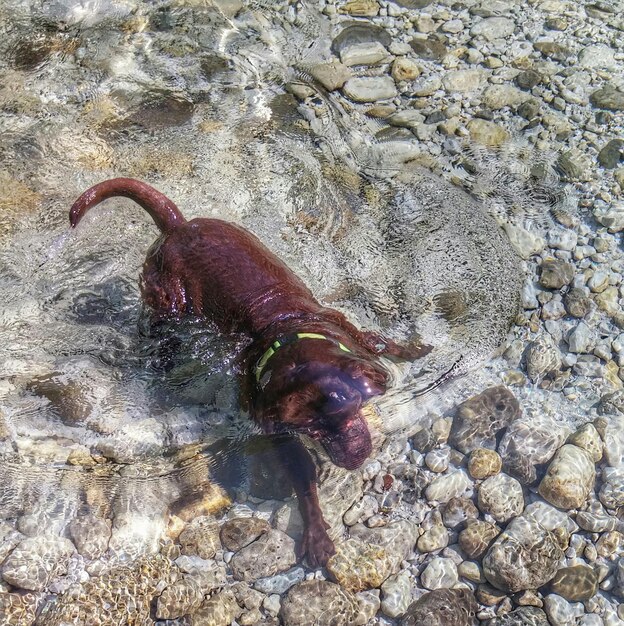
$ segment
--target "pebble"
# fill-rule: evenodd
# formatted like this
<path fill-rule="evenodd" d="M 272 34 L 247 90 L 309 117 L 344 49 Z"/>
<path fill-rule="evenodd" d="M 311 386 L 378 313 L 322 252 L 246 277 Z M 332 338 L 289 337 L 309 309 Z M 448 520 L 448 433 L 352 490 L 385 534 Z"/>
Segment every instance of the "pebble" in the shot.
<path fill-rule="evenodd" d="M 428 501 L 435 501 L 441 503 L 445 503 L 455 497 L 459 497 L 472 491 L 472 482 L 467 474 L 461 469 L 459 469 L 436 478 L 426 487 L 425 494 Z"/>
<path fill-rule="evenodd" d="M 445 548 L 449 542 L 449 536 L 446 527 L 440 524 L 434 524 L 431 528 L 427 530 L 418 538 L 417 545 L 418 550 L 423 553 L 434 552 Z"/>
<path fill-rule="evenodd" d="M 473 626 L 478 606 L 471 591 L 464 589 L 440 589 L 425 594 L 409 606 L 402 620 L 402 626 L 419 626 L 423 625 L 432 626 Z"/>
<path fill-rule="evenodd" d="M 469 121 L 467 126 L 471 139 L 477 143 L 486 146 L 494 147 L 499 146 L 509 140 L 510 136 L 509 132 L 503 127 L 497 123 L 481 119 L 476 118 Z"/>
<path fill-rule="evenodd" d="M 559 289 L 571 283 L 574 277 L 575 269 L 572 264 L 558 259 L 547 259 L 540 265 L 540 275 L 539 282 L 540 286 L 549 289 Z"/>
<path fill-rule="evenodd" d="M 579 614 L 577 609 L 562 597 L 555 594 L 549 594 L 544 599 L 544 609 L 552 626 L 566 626 L 574 623 L 576 618 L 583 612 L 582 605 Z"/>
<path fill-rule="evenodd" d="M 554 534 L 544 528 L 528 515 L 513 519 L 491 546 L 483 560 L 484 573 L 488 581 L 495 587 L 504 591 L 514 593 L 529 589 L 535 589 L 550 581 L 555 574 L 563 556 L 563 552 Z"/>
<path fill-rule="evenodd" d="M 443 508 L 442 517 L 444 525 L 448 528 L 456 528 L 478 518 L 479 512 L 472 500 L 465 498 L 451 498 Z"/>
<path fill-rule="evenodd" d="M 572 602 L 586 601 L 595 595 L 598 589 L 598 575 L 595 569 L 586 565 L 574 565 L 576 566 L 566 567 L 559 569 L 550 584 L 550 588 L 552 592 Z"/>
<path fill-rule="evenodd" d="M 465 455 L 478 448 L 496 449 L 496 437 L 499 431 L 511 424 L 519 414 L 520 410 L 519 403 L 511 391 L 503 386 L 492 387 L 460 404 L 453 422 L 450 437 L 451 443 Z"/>
<path fill-rule="evenodd" d="M 591 352 L 595 344 L 596 339 L 592 328 L 588 324 L 581 320 L 570 333 L 567 338 L 568 345 L 571 352 L 579 354 L 585 354 Z"/>
<path fill-rule="evenodd" d="M 534 341 L 530 343 L 526 351 L 526 361 L 527 373 L 530 379 L 536 383 L 558 371 L 562 364 L 562 360 L 561 353 L 555 341 L 549 333 L 543 333 Z"/>
<path fill-rule="evenodd" d="M 385 47 L 380 42 L 367 42 L 365 43 L 355 43 L 348 46 L 344 46 L 340 51 L 340 60 L 346 66 L 369 65 L 374 65 L 389 61 L 389 54 Z"/>
<path fill-rule="evenodd" d="M 567 313 L 573 317 L 578 318 L 583 318 L 590 312 L 592 307 L 590 298 L 588 297 L 583 289 L 575 288 L 571 288 L 564 296 L 563 302 Z"/>
<path fill-rule="evenodd" d="M 342 88 L 344 95 L 355 102 L 362 103 L 391 99 L 397 95 L 397 91 L 394 81 L 389 77 L 357 77 L 348 79 Z"/>
<path fill-rule="evenodd" d="M 521 514 L 524 509 L 524 498 L 522 486 L 517 480 L 503 473 L 500 473 L 496 475 L 488 478 L 481 483 L 478 490 L 478 504 L 481 511 L 490 515 L 498 522 L 506 522 L 512 518 Z"/>
<path fill-rule="evenodd" d="M 230 564 L 235 579 L 250 582 L 273 575 L 289 568 L 296 563 L 295 548 L 294 540 L 281 531 L 271 529 L 255 541 L 244 547 L 233 556 Z"/>
<path fill-rule="evenodd" d="M 323 87 L 329 91 L 333 91 L 342 88 L 347 81 L 352 77 L 352 71 L 345 65 L 337 61 L 332 61 L 327 63 L 318 64 L 314 66 L 309 70 L 314 79 L 318 81 Z"/>
<path fill-rule="evenodd" d="M 71 555 L 76 551 L 73 543 L 67 539 L 53 536 L 41 535 L 37 537 L 24 539 L 17 545 L 1 565 L 0 572 L 4 580 L 10 584 L 23 589 L 35 591 L 43 591 L 55 577 L 65 574 Z"/>
<path fill-rule="evenodd" d="M 602 459 L 603 453 L 603 443 L 598 432 L 592 423 L 587 423 L 576 430 L 568 439 L 568 443 L 573 444 L 587 451 L 591 456 L 594 463 L 598 463 Z"/>
<path fill-rule="evenodd" d="M 558 450 L 538 488 L 539 494 L 547 501 L 557 507 L 565 509 L 581 508 L 593 487 L 595 479 L 595 465 L 591 455 L 585 450 L 572 444 L 566 444 Z"/>
<path fill-rule="evenodd" d="M 344 590 L 338 585 L 327 581 L 317 580 L 308 580 L 300 583 L 291 588 L 281 603 L 280 616 L 285 626 L 351 626 L 358 611 L 358 605 L 353 595 Z"/>
<path fill-rule="evenodd" d="M 425 463 L 432 472 L 439 473 L 445 472 L 449 468 L 450 454 L 450 448 L 443 448 L 430 451 L 425 456 Z"/>
<path fill-rule="evenodd" d="M 424 587 L 430 590 L 443 589 L 448 589 L 454 587 L 458 582 L 458 574 L 457 567 L 453 560 L 449 558 L 434 557 L 426 567 L 421 574 L 421 582 Z"/>
<path fill-rule="evenodd" d="M 477 520 L 468 524 L 465 529 L 461 531 L 458 537 L 459 546 L 469 559 L 478 559 L 486 552 L 494 540 L 500 533 L 500 528 L 495 525 L 488 522 Z"/>
<path fill-rule="evenodd" d="M 391 76 L 396 82 L 409 81 L 415 80 L 421 73 L 420 67 L 412 60 L 404 57 L 399 57 L 393 62 L 391 70 Z"/>
<path fill-rule="evenodd" d="M 470 30 L 470 35 L 474 37 L 481 37 L 490 42 L 503 38 L 508 37 L 514 33 L 516 26 L 513 20 L 505 17 L 489 17 L 476 23 Z"/>
<path fill-rule="evenodd" d="M 457 70 L 455 71 L 446 73 L 442 79 L 442 83 L 445 90 L 450 93 L 456 92 L 463 93 L 470 92 L 479 89 L 482 83 L 483 75 L 480 70 Z"/>
<path fill-rule="evenodd" d="M 399 617 L 405 613 L 411 601 L 411 578 L 408 571 L 403 571 L 391 576 L 381 585 L 382 598 L 381 603 L 381 608 L 382 612 L 392 618 Z"/>
<path fill-rule="evenodd" d="M 613 169 L 618 166 L 619 163 L 624 160 L 624 140 L 620 139 L 612 139 L 604 145 L 598 154 L 598 161 L 605 169 Z"/>
<path fill-rule="evenodd" d="M 614 111 L 620 111 L 624 110 L 624 92 L 617 89 L 611 85 L 605 85 L 604 87 L 593 92 L 590 96 L 590 102 L 594 107 Z"/>

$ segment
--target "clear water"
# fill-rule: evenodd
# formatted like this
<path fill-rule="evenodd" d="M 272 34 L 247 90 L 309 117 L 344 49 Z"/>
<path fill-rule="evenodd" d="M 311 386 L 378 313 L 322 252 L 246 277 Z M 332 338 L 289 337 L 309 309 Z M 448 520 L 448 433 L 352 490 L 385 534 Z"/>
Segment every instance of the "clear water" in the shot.
<path fill-rule="evenodd" d="M 417 139 L 393 136 L 388 126 L 319 87 L 309 75 L 309 67 L 327 58 L 332 39 L 327 20 L 312 7 L 253 2 L 233 18 L 227 1 L 198 11 L 193 3 L 49 2 L 14 0 L 0 5 L 0 82 L 2 171 L 0 181 L 0 519 L 22 518 L 21 527 L 62 532 L 73 518 L 92 510 L 112 516 L 118 528 L 134 519 L 150 519 L 146 543 L 162 532 L 168 510 L 180 497 L 203 489 L 217 477 L 231 498 L 249 481 L 248 459 L 258 432 L 239 410 L 234 356 L 238 347 L 190 321 L 176 330 L 186 346 L 174 369 L 165 374 L 153 363 L 158 343 L 140 335 L 141 307 L 137 279 L 143 257 L 158 232 L 146 214 L 128 200 L 110 200 L 90 213 L 75 233 L 68 230 L 67 209 L 85 188 L 104 179 L 121 175 L 145 179 L 173 199 L 187 217 L 214 216 L 240 223 L 255 233 L 303 278 L 322 302 L 339 309 L 359 325 L 402 340 L 417 331 L 435 348 L 429 358 L 394 371 L 396 387 L 378 403 L 385 432 L 413 428 L 452 401 L 460 383 L 417 399 L 413 395 L 462 357 L 458 376 L 485 362 L 503 343 L 518 310 L 523 268 L 498 224 L 532 208 L 539 214 L 558 201 L 543 190 L 510 189 L 509 180 L 529 180 L 530 169 L 519 157 L 509 179 L 491 177 L 487 166 L 475 177 L 457 164 L 487 156 L 462 152 L 434 175 L 419 165 Z M 293 86 L 310 90 L 305 103 L 292 96 Z M 461 178 L 472 194 L 446 181 Z M 120 544 L 118 553 L 126 559 L 131 548 Z M 128 529 L 130 546 L 138 533 Z"/>

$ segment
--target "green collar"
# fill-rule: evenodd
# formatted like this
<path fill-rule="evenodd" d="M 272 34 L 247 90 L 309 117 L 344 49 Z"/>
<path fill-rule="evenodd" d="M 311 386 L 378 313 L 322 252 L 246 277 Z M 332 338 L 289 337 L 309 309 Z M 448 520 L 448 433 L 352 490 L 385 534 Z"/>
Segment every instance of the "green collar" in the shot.
<path fill-rule="evenodd" d="M 277 351 L 281 347 L 295 342 L 302 339 L 312 339 L 329 341 L 337 345 L 342 350 L 351 354 L 351 350 L 338 340 L 316 333 L 304 333 L 306 332 L 281 337 L 273 342 L 269 348 L 264 353 L 257 363 L 254 369 L 256 382 L 260 383 L 261 376 L 269 360 Z"/>

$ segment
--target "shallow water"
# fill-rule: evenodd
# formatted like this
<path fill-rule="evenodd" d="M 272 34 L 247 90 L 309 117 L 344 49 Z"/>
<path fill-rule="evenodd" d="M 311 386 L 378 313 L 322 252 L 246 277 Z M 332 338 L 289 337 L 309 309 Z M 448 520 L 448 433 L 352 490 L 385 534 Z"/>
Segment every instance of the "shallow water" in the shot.
<path fill-rule="evenodd" d="M 254 232 L 302 277 L 321 301 L 340 310 L 359 325 L 404 341 L 416 332 L 435 348 L 430 356 L 410 366 L 392 367 L 396 386 L 377 405 L 382 433 L 413 432 L 466 394 L 472 373 L 500 349 L 518 312 L 524 266 L 500 226 L 529 216 L 538 228 L 553 207 L 565 206 L 570 200 L 544 158 L 544 169 L 535 177 L 535 155 L 482 153 L 459 145 L 433 174 L 418 163 L 419 143 L 318 85 L 308 69 L 328 56 L 333 37 L 328 20 L 315 7 L 297 4 L 272 10 L 271 3 L 254 2 L 238 12 L 227 1 L 199 9 L 193 3 L 59 2 L 3 2 L 0 102 L 4 110 L 0 147 L 3 159 L 0 225 L 0 462 L 0 520 L 20 520 L 20 530 L 31 537 L 42 527 L 62 535 L 72 520 L 90 513 L 113 519 L 118 533 L 110 554 L 124 562 L 158 541 L 173 507 L 190 496 L 233 499 L 253 481 L 263 447 L 238 404 L 235 354 L 243 341 L 226 341 L 192 319 L 175 330 L 185 346 L 172 371 L 157 367 L 158 341 L 141 335 L 141 307 L 137 278 L 144 255 L 157 233 L 148 216 L 128 200 L 112 200 L 92 211 L 75 232 L 68 232 L 67 211 L 74 199 L 91 184 L 119 175 L 145 179 L 174 200 L 186 217 L 213 216 L 238 222 Z M 416 394 L 455 364 L 454 383 L 416 399 Z M 358 41 L 364 36 L 355 26 L 343 36 Z"/>

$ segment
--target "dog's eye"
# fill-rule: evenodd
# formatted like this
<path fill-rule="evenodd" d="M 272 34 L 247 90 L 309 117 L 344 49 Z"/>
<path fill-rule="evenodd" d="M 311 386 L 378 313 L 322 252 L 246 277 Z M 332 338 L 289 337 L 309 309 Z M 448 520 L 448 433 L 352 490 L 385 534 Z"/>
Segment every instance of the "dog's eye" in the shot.
<path fill-rule="evenodd" d="M 339 402 L 343 402 L 346 400 L 346 396 L 339 392 L 333 391 L 329 393 L 329 398 L 332 400 Z"/>

